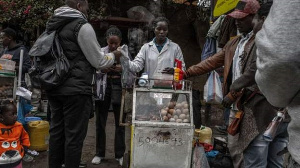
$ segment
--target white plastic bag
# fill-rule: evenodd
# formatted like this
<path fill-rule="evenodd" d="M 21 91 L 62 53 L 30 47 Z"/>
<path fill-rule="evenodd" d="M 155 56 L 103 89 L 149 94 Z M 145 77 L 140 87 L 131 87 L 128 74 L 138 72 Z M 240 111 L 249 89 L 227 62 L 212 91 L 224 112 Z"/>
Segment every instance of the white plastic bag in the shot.
<path fill-rule="evenodd" d="M 18 87 L 16 91 L 16 95 L 20 96 L 28 100 L 32 100 L 31 99 L 32 92 L 28 90 L 27 89 L 22 87 Z"/>
<path fill-rule="evenodd" d="M 205 152 L 204 148 L 201 144 L 199 147 L 197 144 L 193 150 L 192 159 L 192 163 L 191 168 L 210 168 Z"/>
<path fill-rule="evenodd" d="M 204 100 L 208 103 L 221 103 L 223 98 L 222 89 L 222 85 L 220 80 L 219 77 L 218 73 L 216 71 L 212 71 L 204 87 Z"/>

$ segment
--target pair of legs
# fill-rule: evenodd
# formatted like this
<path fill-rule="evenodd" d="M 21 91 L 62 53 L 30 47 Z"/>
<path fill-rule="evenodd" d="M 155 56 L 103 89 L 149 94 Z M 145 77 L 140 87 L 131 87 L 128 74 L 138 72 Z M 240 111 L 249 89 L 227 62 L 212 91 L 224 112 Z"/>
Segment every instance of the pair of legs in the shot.
<path fill-rule="evenodd" d="M 72 95 L 68 96 L 48 96 L 51 112 L 50 136 L 49 143 L 49 168 L 60 168 L 64 162 L 66 168 L 78 168 L 80 163 L 83 144 L 83 142 L 86 136 L 90 114 L 93 108 L 92 99 L 92 95 Z"/>
<path fill-rule="evenodd" d="M 192 90 L 192 95 L 193 103 L 192 101 L 193 109 L 193 114 L 195 129 L 200 129 L 202 123 L 201 120 L 201 108 L 200 95 L 200 91 L 198 90 Z"/>
<path fill-rule="evenodd" d="M 111 102 L 112 104 L 115 121 L 115 137 L 114 144 L 115 158 L 119 159 L 123 157 L 125 150 L 125 127 L 119 125 L 120 114 L 121 102 L 122 91 L 121 87 L 121 83 L 116 82 L 118 81 L 112 81 L 115 80 L 121 80 L 119 79 L 111 79 L 113 80 L 108 79 L 107 87 L 106 88 L 104 101 L 96 101 L 95 103 L 96 119 L 96 156 L 103 158 L 105 157 L 106 139 L 106 131 L 105 131 L 108 113 Z"/>
<path fill-rule="evenodd" d="M 283 167 L 284 159 L 284 155 L 278 156 L 278 152 L 282 151 L 287 145 L 288 141 L 288 136 L 287 129 L 288 123 L 281 123 L 278 128 L 275 138 L 271 142 L 264 140 L 263 135 L 263 133 L 258 135 L 249 145 L 245 151 L 243 152 L 244 156 L 244 167 L 247 168 L 277 168 L 281 168 Z"/>

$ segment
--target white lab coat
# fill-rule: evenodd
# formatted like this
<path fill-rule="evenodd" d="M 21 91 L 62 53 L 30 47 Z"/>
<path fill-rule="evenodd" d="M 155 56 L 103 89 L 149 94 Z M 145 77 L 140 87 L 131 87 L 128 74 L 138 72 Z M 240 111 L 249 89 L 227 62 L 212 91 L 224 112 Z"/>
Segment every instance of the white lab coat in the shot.
<path fill-rule="evenodd" d="M 168 39 L 167 40 L 167 41 L 160 53 L 152 39 L 152 41 L 151 42 L 144 44 L 137 55 L 134 60 L 131 61 L 125 57 L 121 61 L 122 67 L 124 63 L 125 64 L 124 66 L 128 67 L 130 71 L 135 72 L 140 72 L 144 67 L 144 72 L 146 72 L 149 76 L 149 78 L 152 78 L 155 73 L 160 72 L 166 68 L 169 67 L 174 67 L 174 62 L 175 58 L 182 61 L 182 67 L 184 71 L 185 69 L 185 63 L 184 61 L 182 52 L 178 44 L 175 43 Z"/>

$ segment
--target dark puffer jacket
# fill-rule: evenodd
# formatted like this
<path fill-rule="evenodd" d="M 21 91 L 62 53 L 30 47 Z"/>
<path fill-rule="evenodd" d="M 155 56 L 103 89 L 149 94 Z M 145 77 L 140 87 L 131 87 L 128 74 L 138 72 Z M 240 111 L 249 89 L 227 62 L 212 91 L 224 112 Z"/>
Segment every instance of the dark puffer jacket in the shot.
<path fill-rule="evenodd" d="M 94 69 L 88 61 L 82 51 L 77 41 L 77 35 L 81 26 L 87 22 L 81 18 L 74 18 L 54 16 L 48 22 L 46 27 L 47 31 L 60 30 L 59 35 L 60 43 L 66 56 L 70 63 L 71 68 L 67 78 L 63 84 L 54 89 L 47 91 L 47 94 L 52 95 L 69 95 L 88 94 L 92 95 L 92 88 Z"/>

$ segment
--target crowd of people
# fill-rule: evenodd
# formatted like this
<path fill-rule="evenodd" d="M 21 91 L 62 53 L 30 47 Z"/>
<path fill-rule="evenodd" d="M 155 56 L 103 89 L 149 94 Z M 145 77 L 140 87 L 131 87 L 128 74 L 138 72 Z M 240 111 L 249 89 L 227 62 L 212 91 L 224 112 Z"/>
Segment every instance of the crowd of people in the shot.
<path fill-rule="evenodd" d="M 186 68 L 183 54 L 179 45 L 173 42 L 168 38 L 169 22 L 165 17 L 158 17 L 153 20 L 152 27 L 155 37 L 149 42 L 143 45 L 134 59 L 129 55 L 127 46 L 121 46 L 122 40 L 122 33 L 116 26 L 112 26 L 105 32 L 107 46 L 102 48 L 99 44 L 94 29 L 88 21 L 88 0 L 65 0 L 65 5 L 55 10 L 53 15 L 48 21 L 45 30 L 49 32 L 59 30 L 58 35 L 66 57 L 72 66 L 67 77 L 63 83 L 54 89 L 46 91 L 50 109 L 50 132 L 48 162 L 49 168 L 75 168 L 80 166 L 83 143 L 87 133 L 89 119 L 93 116 L 93 106 L 95 106 L 96 122 L 96 152 L 91 164 L 100 164 L 105 155 L 106 143 L 106 123 L 109 109 L 112 104 L 115 120 L 115 140 L 114 145 L 115 159 L 122 165 L 125 148 L 125 128 L 119 125 L 122 89 L 122 72 L 125 68 L 133 74 L 143 71 L 148 73 L 150 79 L 157 73 L 173 73 L 175 59 L 182 61 L 184 79 L 205 74 L 224 66 L 223 97 L 222 105 L 230 111 L 229 124 L 233 121 L 239 113 L 243 111 L 243 119 L 238 134 L 232 135 L 228 134 L 228 147 L 235 168 L 267 168 L 284 167 L 284 152 L 287 147 L 291 156 L 288 162 L 288 168 L 300 168 L 299 120 L 300 100 L 299 92 L 300 74 L 300 49 L 296 42 L 300 36 L 299 30 L 300 18 L 299 12 L 300 2 L 296 0 L 277 0 L 260 3 L 256 0 L 240 0 L 234 10 L 227 15 L 233 19 L 240 34 L 228 41 L 220 51 L 199 63 Z M 30 144 L 28 135 L 21 123 L 17 122 L 16 113 L 17 109 L 14 103 L 1 101 L 0 110 L 0 155 L 11 155 L 13 150 L 15 157 L 11 160 L 0 160 L 0 168 L 5 167 L 22 168 L 21 160 Z M 0 38 L 4 48 L 0 55 L 1 59 L 7 59 L 15 61 L 18 69 L 20 58 L 20 49 L 25 50 L 24 54 L 22 74 L 22 86 L 26 88 L 25 75 L 32 64 L 26 48 L 16 42 L 16 32 L 9 27 L 0 32 Z M 279 125 L 271 141 L 265 139 L 264 133 L 281 108 L 286 108 L 289 113 L 284 115 L 285 120 Z M 199 118 L 194 118 L 194 123 L 200 123 Z M 95 91 L 92 90 L 95 83 Z"/>

